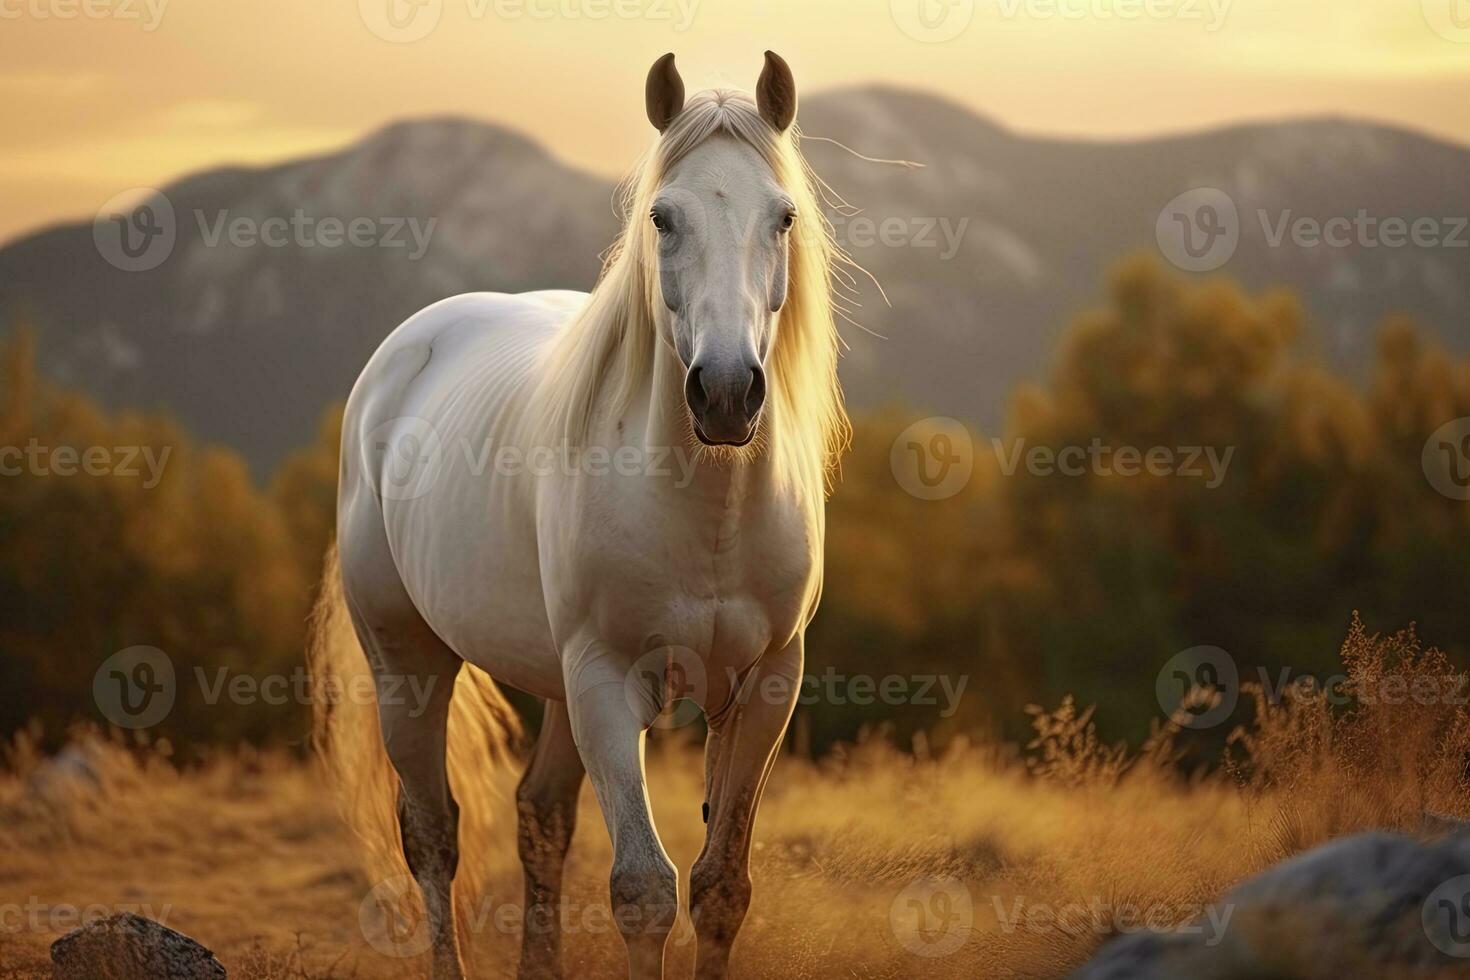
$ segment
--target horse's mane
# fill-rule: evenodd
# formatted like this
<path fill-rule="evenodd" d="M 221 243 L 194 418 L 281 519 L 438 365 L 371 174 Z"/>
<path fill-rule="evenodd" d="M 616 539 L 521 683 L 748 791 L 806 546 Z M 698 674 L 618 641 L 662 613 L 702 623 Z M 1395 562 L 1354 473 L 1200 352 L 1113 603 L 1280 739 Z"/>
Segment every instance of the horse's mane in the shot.
<path fill-rule="evenodd" d="M 711 136 L 725 132 L 759 151 L 794 204 L 798 218 L 789 250 L 788 292 L 775 335 L 765 425 L 771 430 L 753 448 L 772 453 L 779 479 L 794 481 L 820 502 L 850 433 L 837 376 L 838 341 L 832 298 L 834 265 L 845 259 L 822 212 L 818 180 L 801 155 L 795 125 L 780 135 L 764 121 L 751 97 L 737 90 L 718 89 L 696 93 L 663 133 L 622 191 L 623 227 L 587 304 L 550 342 L 532 398 L 530 417 L 540 444 L 581 446 L 600 412 L 620 413 L 650 377 L 657 340 L 653 311 L 662 302 L 656 277 L 658 245 L 645 217 L 668 169 Z"/>

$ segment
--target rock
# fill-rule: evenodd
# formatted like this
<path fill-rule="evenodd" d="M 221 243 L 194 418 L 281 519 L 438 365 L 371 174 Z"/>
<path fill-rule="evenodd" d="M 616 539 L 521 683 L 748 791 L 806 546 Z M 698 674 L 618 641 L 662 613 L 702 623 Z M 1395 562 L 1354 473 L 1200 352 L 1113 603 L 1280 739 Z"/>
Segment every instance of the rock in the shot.
<path fill-rule="evenodd" d="M 1432 842 L 1397 833 L 1369 832 L 1336 840 L 1293 857 L 1240 884 L 1209 908 L 1208 914 L 1172 932 L 1138 932 L 1113 940 L 1072 976 L 1072 980 L 1243 980 L 1266 977 L 1282 980 L 1341 980 L 1345 977 L 1470 977 L 1470 835 L 1462 831 Z"/>
<path fill-rule="evenodd" d="M 51 947 L 54 980 L 223 980 L 227 972 L 210 951 L 192 939 L 147 918 L 130 913 L 121 913 L 86 924 L 62 936 Z"/>

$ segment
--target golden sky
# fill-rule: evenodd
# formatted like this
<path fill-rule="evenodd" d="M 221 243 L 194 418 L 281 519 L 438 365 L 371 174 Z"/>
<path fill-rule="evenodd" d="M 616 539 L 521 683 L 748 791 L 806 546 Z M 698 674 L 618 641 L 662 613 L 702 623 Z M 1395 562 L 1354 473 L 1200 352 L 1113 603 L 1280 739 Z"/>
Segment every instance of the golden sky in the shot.
<path fill-rule="evenodd" d="M 1470 144 L 1470 0 L 0 0 L 0 118 L 6 145 L 0 160 L 0 239 L 54 220 L 90 217 L 110 196 L 222 163 L 262 163 L 333 148 L 398 117 L 453 113 L 497 120 L 530 133 L 564 159 L 609 175 L 621 173 L 650 139 L 642 108 L 642 78 L 655 56 L 673 50 L 690 90 L 718 83 L 752 87 L 765 47 L 784 54 L 806 92 L 878 80 L 940 92 L 1014 128 L 1043 133 L 1107 137 L 1196 129 L 1231 121 L 1326 113 L 1392 121 Z"/>

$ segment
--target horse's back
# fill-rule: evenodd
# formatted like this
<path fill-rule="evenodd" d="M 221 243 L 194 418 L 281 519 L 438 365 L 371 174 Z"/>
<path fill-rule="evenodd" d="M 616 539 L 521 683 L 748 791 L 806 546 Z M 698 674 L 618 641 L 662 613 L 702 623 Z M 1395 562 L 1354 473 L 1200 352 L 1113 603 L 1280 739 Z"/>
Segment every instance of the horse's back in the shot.
<path fill-rule="evenodd" d="M 409 317 L 385 338 L 362 371 L 349 400 L 349 413 L 354 400 L 378 399 L 385 384 L 408 395 L 403 386 L 428 370 L 427 382 L 461 356 L 478 351 L 489 353 L 498 346 L 509 354 L 522 347 L 534 347 L 545 341 L 587 299 L 587 294 L 570 291 L 541 291 L 519 294 L 479 292 L 462 294 L 436 302 Z"/>
<path fill-rule="evenodd" d="M 413 314 L 386 337 L 364 367 L 348 398 L 343 427 L 343 493 L 368 487 L 389 491 L 381 482 L 390 477 L 381 467 L 396 461 L 375 452 L 369 438 L 381 445 L 395 444 L 404 429 L 429 419 L 437 429 L 457 426 L 468 419 L 464 411 L 446 411 L 445 402 L 471 385 L 481 396 L 503 400 L 527 380 L 532 361 L 555 332 L 588 297 L 575 291 L 541 291 L 519 294 L 469 293 L 447 298 Z M 439 430 L 440 439 L 455 434 Z"/>

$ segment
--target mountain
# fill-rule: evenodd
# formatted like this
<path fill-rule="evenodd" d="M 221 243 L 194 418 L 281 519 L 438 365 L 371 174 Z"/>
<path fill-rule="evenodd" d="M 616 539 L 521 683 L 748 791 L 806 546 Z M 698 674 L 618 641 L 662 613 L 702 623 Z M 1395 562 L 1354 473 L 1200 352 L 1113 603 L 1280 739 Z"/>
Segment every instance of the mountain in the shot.
<path fill-rule="evenodd" d="M 486 289 L 515 291 L 591 284 L 599 267 L 599 254 L 616 232 L 610 183 L 560 164 L 530 141 L 505 129 L 463 120 L 434 120 L 394 125 L 339 153 L 261 169 L 225 169 L 199 175 L 162 189 L 173 210 L 176 239 L 166 260 L 142 272 L 116 268 L 94 241 L 92 222 L 54 228 L 0 249 L 0 312 L 8 323 L 23 316 L 36 326 L 43 370 L 100 397 L 106 404 L 167 408 L 199 436 L 233 445 L 264 475 L 288 450 L 313 440 L 319 414 L 331 401 L 345 398 L 357 373 L 383 336 L 414 310 L 455 293 Z M 371 218 L 373 225 L 358 247 L 320 225 L 325 218 Z M 259 224 L 259 240 L 232 234 L 229 223 L 245 217 Z M 288 223 L 300 213 L 314 221 L 297 229 Z"/>
<path fill-rule="evenodd" d="M 920 162 L 922 169 L 866 160 L 819 138 L 804 145 L 813 166 L 852 207 L 832 211 L 839 237 L 887 294 L 862 280 L 842 373 L 851 403 L 864 407 L 894 401 L 995 427 L 1013 384 L 1045 370 L 1047 351 L 1073 316 L 1097 300 L 1107 268 L 1128 253 L 1144 250 L 1192 263 L 1166 236 L 1177 212 L 1233 227 L 1239 244 L 1209 263 L 1253 289 L 1280 283 L 1300 294 L 1319 328 L 1319 353 L 1343 369 L 1359 370 L 1371 355 L 1374 326 L 1388 313 L 1407 311 L 1456 351 L 1470 347 L 1470 150 L 1390 127 L 1331 118 L 1246 126 L 1126 143 L 1049 139 L 1017 134 L 932 95 L 865 87 L 811 97 L 800 110 L 805 134 L 839 141 L 869 157 Z M 54 227 L 0 248 L 0 316 L 36 324 L 44 370 L 114 405 L 169 408 L 200 436 L 237 446 L 263 474 L 289 449 L 312 439 L 320 409 L 343 396 L 379 339 L 410 312 L 457 291 L 589 287 L 616 228 L 610 181 L 570 168 L 521 135 L 479 121 L 435 119 L 397 124 L 335 154 L 260 169 L 222 168 L 165 187 L 177 238 L 156 267 L 136 272 L 93 222 Z M 1311 243 L 1311 224 L 1334 218 L 1356 221 L 1342 247 Z M 1395 244 L 1384 218 L 1415 223 L 1439 245 Z M 358 219 L 359 244 L 345 241 L 351 219 Z"/>
<path fill-rule="evenodd" d="M 1402 130 L 1358 122 L 1323 119 L 1237 127 L 1195 135 L 1110 143 L 1028 137 L 982 121 L 965 109 L 918 93 L 869 88 L 811 101 L 802 108 L 804 132 L 836 138 L 870 156 L 923 162 L 922 171 L 865 163 L 828 144 L 808 148 L 815 169 L 876 221 L 928 219 L 956 230 L 967 221 L 955 254 L 946 260 L 943 249 L 870 244 L 850 251 L 883 285 L 893 308 L 881 308 L 865 296 L 865 312 L 889 340 L 879 345 L 850 330 L 862 370 L 848 372 L 848 388 L 861 403 L 893 391 L 919 406 L 996 426 L 1014 381 L 1044 370 L 1048 351 L 1075 314 L 1098 302 L 1107 271 L 1129 252 L 1162 253 L 1155 229 L 1161 213 L 1177 196 L 1202 188 L 1221 189 L 1235 205 L 1239 245 L 1219 271 L 1254 290 L 1280 284 L 1300 294 L 1319 331 L 1319 352 L 1337 367 L 1355 372 L 1371 357 L 1376 327 L 1386 314 L 1408 311 L 1455 350 L 1470 349 L 1470 191 L 1470 148 L 1448 145 Z M 1272 240 L 1282 221 L 1356 216 L 1360 210 L 1375 218 L 1432 219 L 1459 247 L 1421 248 L 1365 245 L 1296 247 L 1289 230 L 1278 246 Z"/>

